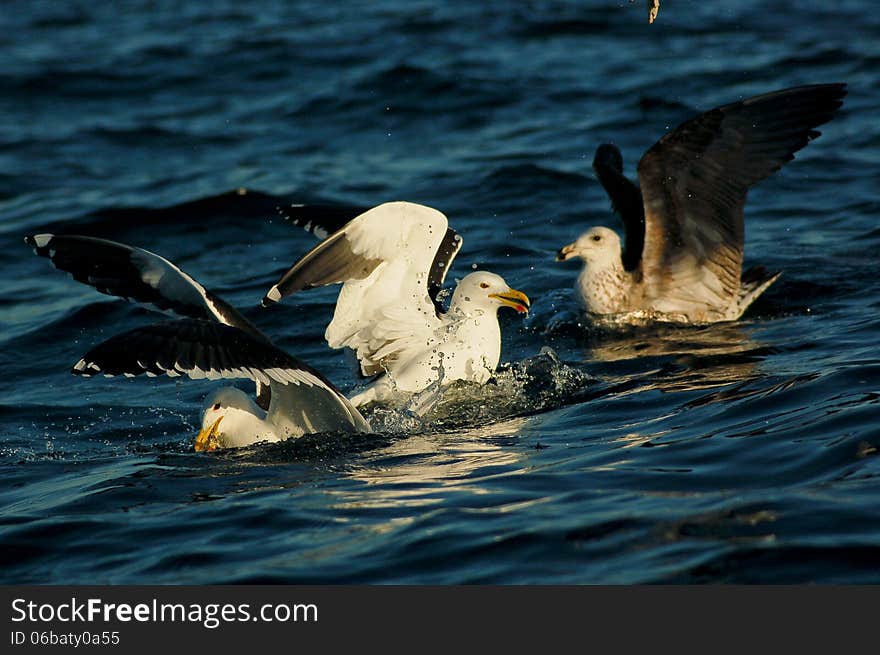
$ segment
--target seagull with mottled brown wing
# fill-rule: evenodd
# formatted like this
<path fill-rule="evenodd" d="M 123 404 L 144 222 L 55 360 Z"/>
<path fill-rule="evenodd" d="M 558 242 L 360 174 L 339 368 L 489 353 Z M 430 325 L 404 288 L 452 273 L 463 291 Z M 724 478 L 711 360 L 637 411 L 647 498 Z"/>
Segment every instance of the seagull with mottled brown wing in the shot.
<path fill-rule="evenodd" d="M 824 84 L 791 88 L 746 99 L 705 112 L 667 134 L 644 154 L 638 165 L 640 188 L 623 175 L 622 156 L 616 147 L 607 143 L 597 150 L 593 168 L 625 225 L 625 247 L 615 232 L 605 227 L 594 227 L 558 252 L 557 261 L 579 258 L 585 263 L 575 290 L 585 310 L 605 322 L 624 324 L 658 321 L 700 324 L 736 320 L 780 275 L 758 266 L 742 272 L 745 233 L 743 212 L 749 187 L 775 173 L 809 142 L 821 134 L 815 128 L 831 120 L 846 95 L 846 84 Z"/>

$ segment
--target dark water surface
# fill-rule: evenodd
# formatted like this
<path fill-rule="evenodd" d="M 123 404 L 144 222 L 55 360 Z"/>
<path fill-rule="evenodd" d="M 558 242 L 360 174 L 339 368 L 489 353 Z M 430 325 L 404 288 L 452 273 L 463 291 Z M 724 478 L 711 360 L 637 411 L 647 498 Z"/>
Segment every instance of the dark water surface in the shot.
<path fill-rule="evenodd" d="M 880 282 L 878 277 L 880 158 L 880 15 L 872 2 L 664 2 L 657 24 L 648 27 L 642 2 L 370 2 L 353 8 L 325 2 L 127 2 L 110 3 L 14 3 L 0 12 L 0 577 L 6 583 L 396 582 L 413 583 L 880 582 Z M 322 341 L 337 290 L 312 290 L 267 311 L 256 304 L 278 275 L 314 241 L 278 218 L 275 206 L 290 201 L 372 205 L 397 198 L 442 209 L 466 240 L 450 278 L 478 267 L 496 271 L 532 297 L 535 309 L 527 319 L 502 313 L 504 369 L 493 386 L 455 388 L 424 423 L 384 411 L 372 416 L 379 435 L 360 438 L 326 435 L 204 456 L 190 451 L 208 381 L 74 379 L 67 370 L 89 347 L 118 332 L 155 320 L 155 315 L 77 284 L 32 254 L 21 238 L 38 231 L 91 233 L 145 247 L 171 259 L 237 306 L 284 347 L 318 368 L 348 392 L 357 384 L 344 359 Z M 695 113 L 738 98 L 797 84 L 838 81 L 851 84 L 846 106 L 797 160 L 749 194 L 746 261 L 785 271 L 779 282 L 735 325 L 603 333 L 579 325 L 570 294 L 577 269 L 553 263 L 553 253 L 592 224 L 618 226 L 590 169 L 594 148 L 608 139 L 621 145 L 630 174 L 640 154 L 669 128 Z"/>

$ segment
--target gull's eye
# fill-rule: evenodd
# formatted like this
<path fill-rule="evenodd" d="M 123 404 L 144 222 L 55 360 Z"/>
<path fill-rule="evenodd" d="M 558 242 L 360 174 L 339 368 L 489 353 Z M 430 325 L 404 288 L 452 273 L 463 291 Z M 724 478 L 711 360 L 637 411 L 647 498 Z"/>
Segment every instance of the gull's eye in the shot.
<path fill-rule="evenodd" d="M 488 283 L 484 282 L 480 284 L 481 289 L 482 288 L 485 289 L 489 288 L 490 285 Z"/>
<path fill-rule="evenodd" d="M 593 235 L 592 238 L 593 241 L 596 242 L 600 241 L 602 237 L 599 235 Z"/>
<path fill-rule="evenodd" d="M 218 402 L 213 405 L 212 409 L 215 411 L 220 409 L 220 403 Z"/>

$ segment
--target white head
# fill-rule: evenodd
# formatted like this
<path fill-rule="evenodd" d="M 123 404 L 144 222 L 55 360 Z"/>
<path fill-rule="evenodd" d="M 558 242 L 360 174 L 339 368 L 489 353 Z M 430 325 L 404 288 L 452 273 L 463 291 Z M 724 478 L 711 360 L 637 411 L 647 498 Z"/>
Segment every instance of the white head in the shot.
<path fill-rule="evenodd" d="M 265 414 L 247 394 L 237 388 L 225 387 L 210 394 L 206 400 L 201 429 L 195 441 L 195 450 L 198 452 L 245 445 L 258 439 Z"/>
<path fill-rule="evenodd" d="M 480 271 L 469 274 L 459 281 L 452 298 L 450 309 L 457 309 L 466 313 L 475 309 L 487 311 L 494 313 L 502 306 L 513 307 L 518 313 L 527 313 L 530 306 L 530 302 L 527 296 L 523 293 L 510 287 L 501 276 L 484 271 Z"/>
<path fill-rule="evenodd" d="M 621 244 L 620 239 L 614 231 L 605 227 L 594 227 L 582 235 L 574 242 L 560 249 L 556 257 L 557 261 L 565 261 L 574 257 L 578 257 L 591 266 L 598 268 L 603 268 L 607 266 L 622 265 Z"/>

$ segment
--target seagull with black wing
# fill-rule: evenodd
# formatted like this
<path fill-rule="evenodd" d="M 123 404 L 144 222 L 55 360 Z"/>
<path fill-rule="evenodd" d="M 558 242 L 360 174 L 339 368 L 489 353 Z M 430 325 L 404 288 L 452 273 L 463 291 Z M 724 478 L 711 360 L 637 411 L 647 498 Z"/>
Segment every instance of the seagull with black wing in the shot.
<path fill-rule="evenodd" d="M 621 152 L 611 144 L 598 147 L 593 166 L 625 228 L 625 246 L 615 232 L 605 227 L 594 227 L 558 252 L 557 261 L 579 258 L 585 263 L 575 289 L 586 312 L 616 323 L 642 323 L 647 320 L 700 324 L 736 320 L 780 275 L 757 266 L 742 273 L 745 229 L 743 212 L 749 187 L 775 173 L 809 142 L 821 134 L 815 128 L 831 120 L 847 92 L 844 84 L 821 84 L 786 89 L 718 107 L 680 125 L 657 142 L 642 157 L 638 166 L 639 187 L 624 176 Z"/>
<path fill-rule="evenodd" d="M 72 373 L 85 376 L 102 373 L 106 376 L 162 375 L 198 379 L 240 378 L 253 380 L 257 386 L 254 399 L 233 386 L 219 389 L 208 397 L 195 447 L 199 451 L 245 446 L 261 441 L 278 441 L 315 432 L 368 432 L 370 425 L 335 386 L 314 369 L 283 351 L 237 310 L 169 261 L 148 251 L 103 239 L 74 235 L 39 234 L 25 239 L 38 255 L 49 258 L 55 267 L 105 294 L 124 298 L 183 318 L 142 327 L 117 335 L 93 348 L 74 365 Z"/>

